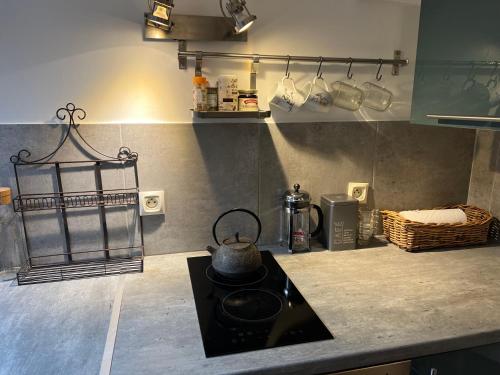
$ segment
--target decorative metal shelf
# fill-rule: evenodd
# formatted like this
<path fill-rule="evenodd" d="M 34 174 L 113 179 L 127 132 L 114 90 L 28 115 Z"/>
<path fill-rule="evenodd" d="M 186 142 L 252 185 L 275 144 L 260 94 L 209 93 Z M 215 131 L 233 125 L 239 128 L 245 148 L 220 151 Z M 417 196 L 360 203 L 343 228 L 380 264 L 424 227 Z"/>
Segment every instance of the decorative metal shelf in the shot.
<path fill-rule="evenodd" d="M 95 207 L 118 206 L 138 205 L 138 188 L 132 188 L 130 189 L 123 189 L 96 191 L 72 192 L 41 194 L 25 194 L 17 196 L 14 200 L 14 210 L 18 212 L 37 211 L 57 209 L 64 209 Z"/>
<path fill-rule="evenodd" d="M 60 121 L 68 118 L 69 122 L 57 147 L 47 155 L 32 159 L 30 151 L 23 149 L 9 159 L 13 163 L 18 195 L 13 201 L 14 210 L 21 215 L 27 251 L 27 264 L 17 273 L 18 285 L 22 285 L 119 274 L 143 271 L 144 244 L 142 218 L 139 214 L 139 184 L 137 163 L 139 155 L 126 147 L 120 147 L 116 156 L 107 155 L 99 151 L 89 144 L 81 134 L 75 121 L 75 116 L 82 121 L 86 116 L 85 111 L 69 102 L 65 107 L 58 109 L 56 115 Z M 64 242 L 63 252 L 50 249 L 39 249 L 34 253 L 32 247 L 32 243 L 26 222 L 33 218 L 25 214 L 27 211 L 57 210 Z M 103 244 L 101 249 L 76 250 L 73 241 L 73 231 L 78 230 L 69 226 L 67 209 L 75 209 L 96 206 Z M 110 244 L 106 206 L 133 206 L 135 216 L 134 221 L 141 244 L 135 238 L 127 238 L 128 247 L 111 248 Z M 54 192 L 24 194 L 20 177 L 28 168 L 38 168 L 42 166 L 55 177 L 56 187 Z M 88 191 L 64 191 L 62 176 L 65 170 L 76 166 L 87 168 L 92 168 L 94 172 L 94 182 Z M 132 170 L 135 183 L 129 183 L 131 187 L 120 189 L 107 189 L 103 186 L 102 169 Z M 61 161 L 53 160 L 66 141 L 70 138 L 70 133 L 79 144 L 78 146 L 86 160 L 67 160 Z M 27 178 L 32 175 L 32 170 L 23 177 Z"/>
<path fill-rule="evenodd" d="M 260 119 L 269 118 L 271 115 L 271 111 L 234 111 L 230 112 L 214 111 L 196 111 L 192 110 L 195 117 L 200 118 L 249 118 Z"/>

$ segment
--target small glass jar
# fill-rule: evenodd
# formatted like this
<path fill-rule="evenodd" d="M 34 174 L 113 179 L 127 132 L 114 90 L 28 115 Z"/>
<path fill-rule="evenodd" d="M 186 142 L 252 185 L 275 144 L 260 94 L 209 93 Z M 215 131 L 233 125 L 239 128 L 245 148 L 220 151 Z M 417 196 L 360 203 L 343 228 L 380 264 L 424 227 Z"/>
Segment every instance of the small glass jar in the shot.
<path fill-rule="evenodd" d="M 358 111 L 364 99 L 364 92 L 353 84 L 341 81 L 335 81 L 331 86 L 332 90 L 333 104 L 334 105 L 340 108 L 352 111 Z"/>
<path fill-rule="evenodd" d="M 376 84 L 370 82 L 366 82 L 360 87 L 364 94 L 364 99 L 362 105 L 369 108 L 379 111 L 386 111 L 390 106 L 392 102 L 392 92 Z"/>
<path fill-rule="evenodd" d="M 365 246 L 369 245 L 372 238 L 374 234 L 375 227 L 374 222 L 374 210 L 366 210 L 360 209 L 358 213 L 359 213 L 358 234 L 358 244 L 361 246 Z"/>
<path fill-rule="evenodd" d="M 216 87 L 208 87 L 207 90 L 207 99 L 208 111 L 217 111 L 218 109 L 218 88 Z"/>
<path fill-rule="evenodd" d="M 257 90 L 239 90 L 238 93 L 239 93 L 238 100 L 238 107 L 239 111 L 259 111 L 258 102 Z"/>

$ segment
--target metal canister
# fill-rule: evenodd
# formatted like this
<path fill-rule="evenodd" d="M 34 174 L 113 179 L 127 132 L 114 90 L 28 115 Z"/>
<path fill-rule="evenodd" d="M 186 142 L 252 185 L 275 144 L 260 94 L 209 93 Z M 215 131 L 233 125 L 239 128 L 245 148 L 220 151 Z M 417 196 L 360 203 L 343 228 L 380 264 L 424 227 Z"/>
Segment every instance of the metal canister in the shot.
<path fill-rule="evenodd" d="M 359 202 L 346 194 L 329 194 L 321 196 L 321 207 L 324 217 L 323 223 L 322 240 L 325 247 L 330 250 L 350 250 L 356 248 L 356 244 L 358 225 L 358 206 Z"/>

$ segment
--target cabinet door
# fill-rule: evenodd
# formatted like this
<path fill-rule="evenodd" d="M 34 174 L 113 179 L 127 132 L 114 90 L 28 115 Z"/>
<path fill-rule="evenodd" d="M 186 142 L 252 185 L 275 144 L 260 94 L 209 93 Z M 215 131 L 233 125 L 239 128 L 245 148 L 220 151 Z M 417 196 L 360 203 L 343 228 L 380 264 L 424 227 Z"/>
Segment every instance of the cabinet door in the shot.
<path fill-rule="evenodd" d="M 409 375 L 411 362 L 409 361 L 402 361 L 404 362 L 399 362 L 371 367 L 358 369 L 330 374 L 331 375 Z"/>
<path fill-rule="evenodd" d="M 420 25 L 412 105 L 411 123 L 420 124 L 500 128 L 500 108 L 500 22 L 500 0 L 422 0 L 421 5 Z M 437 115 L 441 120 L 428 117 L 428 115 Z"/>
<path fill-rule="evenodd" d="M 494 344 L 475 348 L 416 359 L 412 361 L 411 370 L 411 375 L 493 375 L 500 374 L 500 344 Z"/>

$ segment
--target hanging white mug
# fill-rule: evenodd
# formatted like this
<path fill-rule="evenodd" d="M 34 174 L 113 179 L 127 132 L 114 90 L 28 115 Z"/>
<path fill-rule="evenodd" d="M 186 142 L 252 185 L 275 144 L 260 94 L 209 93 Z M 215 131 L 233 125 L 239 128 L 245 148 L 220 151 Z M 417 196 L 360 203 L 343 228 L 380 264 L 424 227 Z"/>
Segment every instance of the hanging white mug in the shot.
<path fill-rule="evenodd" d="M 304 105 L 304 107 L 314 112 L 320 112 L 325 113 L 330 110 L 332 105 L 333 99 L 328 89 L 328 85 L 323 78 L 316 76 L 313 81 L 308 83 L 305 91 L 308 92 Z"/>
<path fill-rule="evenodd" d="M 301 107 L 304 102 L 304 98 L 296 89 L 294 81 L 290 77 L 284 76 L 278 85 L 272 99 L 271 98 L 270 104 L 286 112 L 295 112 Z M 289 82 L 289 85 L 285 84 Z"/>

